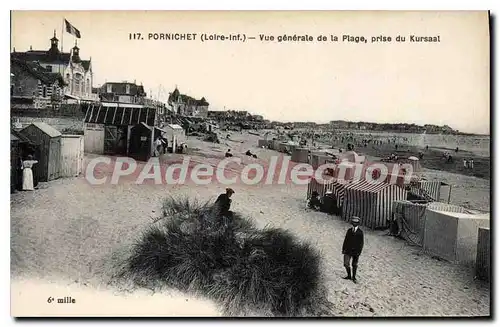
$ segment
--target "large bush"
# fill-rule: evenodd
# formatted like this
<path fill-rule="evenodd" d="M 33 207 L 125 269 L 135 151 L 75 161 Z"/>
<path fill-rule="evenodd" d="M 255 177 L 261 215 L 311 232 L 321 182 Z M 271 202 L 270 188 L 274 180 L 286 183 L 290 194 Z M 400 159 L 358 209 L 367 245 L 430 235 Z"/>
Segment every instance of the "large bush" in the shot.
<path fill-rule="evenodd" d="M 131 256 L 126 263 L 124 275 L 131 277 L 136 284 L 151 287 L 166 285 L 186 291 L 201 293 L 222 305 L 226 314 L 233 315 L 240 315 L 252 312 L 261 315 L 288 316 L 329 315 L 330 305 L 326 298 L 326 292 L 321 282 L 320 255 L 309 245 L 301 242 L 287 231 L 281 229 L 267 228 L 260 230 L 254 227 L 251 221 L 235 213 L 231 219 L 219 217 L 210 203 L 201 204 L 187 199 L 178 200 L 170 198 L 164 201 L 162 218 L 147 229 L 133 247 Z"/>

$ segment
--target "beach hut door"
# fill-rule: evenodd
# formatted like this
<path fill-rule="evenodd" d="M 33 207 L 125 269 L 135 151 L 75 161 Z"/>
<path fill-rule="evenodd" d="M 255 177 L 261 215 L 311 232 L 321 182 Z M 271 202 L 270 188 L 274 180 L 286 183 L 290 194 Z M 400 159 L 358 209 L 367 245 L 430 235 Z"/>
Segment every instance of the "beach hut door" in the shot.
<path fill-rule="evenodd" d="M 114 154 L 116 149 L 116 145 L 118 141 L 117 136 L 117 127 L 115 126 L 105 126 L 104 131 L 104 153 L 107 154 Z"/>

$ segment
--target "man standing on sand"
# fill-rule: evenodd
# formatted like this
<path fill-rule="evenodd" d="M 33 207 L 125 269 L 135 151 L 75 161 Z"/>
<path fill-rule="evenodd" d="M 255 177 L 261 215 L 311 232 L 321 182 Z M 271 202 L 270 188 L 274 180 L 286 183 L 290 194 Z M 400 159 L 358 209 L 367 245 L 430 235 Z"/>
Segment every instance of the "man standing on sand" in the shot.
<path fill-rule="evenodd" d="M 360 219 L 357 217 L 352 217 L 351 222 L 353 227 L 348 229 L 344 241 L 342 249 L 342 253 L 344 256 L 344 266 L 348 275 L 343 279 L 352 279 L 353 283 L 357 283 L 356 276 L 357 268 L 358 264 L 358 260 L 363 248 L 364 244 L 364 236 L 363 232 L 359 227 Z M 352 259 L 352 276 L 351 273 L 350 262 Z"/>

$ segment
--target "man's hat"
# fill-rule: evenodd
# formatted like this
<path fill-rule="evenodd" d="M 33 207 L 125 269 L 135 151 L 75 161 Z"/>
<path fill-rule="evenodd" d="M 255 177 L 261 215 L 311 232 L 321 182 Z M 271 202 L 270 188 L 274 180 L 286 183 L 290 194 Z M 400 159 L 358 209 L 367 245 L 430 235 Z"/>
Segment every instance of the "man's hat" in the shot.
<path fill-rule="evenodd" d="M 359 223 L 360 221 L 359 217 L 354 216 L 354 217 L 351 218 L 351 222 Z"/>
<path fill-rule="evenodd" d="M 236 192 L 231 188 L 226 188 L 226 192 L 229 193 L 235 194 L 234 193 Z"/>

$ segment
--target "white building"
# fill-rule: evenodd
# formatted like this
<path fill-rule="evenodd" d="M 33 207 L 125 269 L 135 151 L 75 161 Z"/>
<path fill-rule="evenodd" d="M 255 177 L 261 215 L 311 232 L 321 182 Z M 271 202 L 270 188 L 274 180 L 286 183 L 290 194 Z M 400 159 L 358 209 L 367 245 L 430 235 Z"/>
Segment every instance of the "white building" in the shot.
<path fill-rule="evenodd" d="M 47 50 L 33 50 L 30 46 L 30 50 L 23 52 L 17 52 L 14 50 L 11 56 L 28 62 L 36 62 L 41 66 L 46 68 L 48 72 L 58 73 L 62 75 L 67 86 L 64 89 L 63 93 L 68 102 L 79 102 L 80 100 L 91 101 L 97 101 L 99 95 L 92 93 L 93 77 L 91 58 L 88 60 L 82 60 L 80 57 L 79 48 L 76 43 L 69 53 L 60 51 L 58 45 L 58 40 L 54 30 L 54 36 L 50 39 L 51 43 L 51 47 Z"/>

